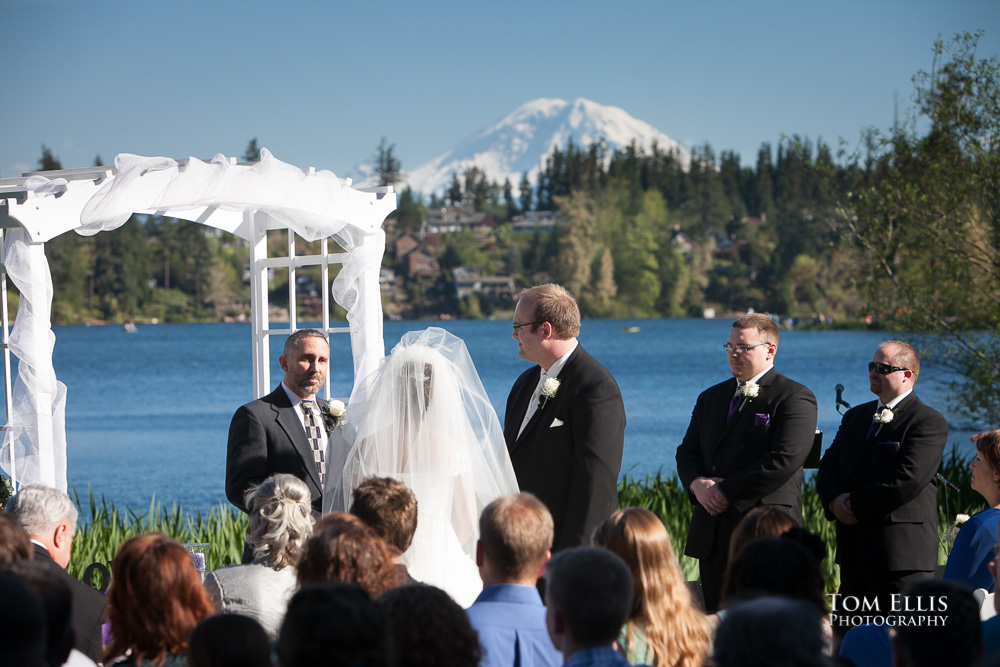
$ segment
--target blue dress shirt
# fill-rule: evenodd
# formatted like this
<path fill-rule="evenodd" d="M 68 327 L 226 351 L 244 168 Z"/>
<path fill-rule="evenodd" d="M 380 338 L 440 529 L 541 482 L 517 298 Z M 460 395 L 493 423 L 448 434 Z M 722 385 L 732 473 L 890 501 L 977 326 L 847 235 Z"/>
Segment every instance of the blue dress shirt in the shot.
<path fill-rule="evenodd" d="M 989 591 L 993 591 L 993 580 L 986 566 L 993 558 L 993 545 L 1000 541 L 1000 529 L 997 524 L 1000 520 L 1000 509 L 989 508 L 972 516 L 959 530 L 948 558 L 942 578 L 966 584 L 972 589 L 983 588 Z"/>
<path fill-rule="evenodd" d="M 545 621 L 546 610 L 536 588 L 522 585 L 502 584 L 486 587 L 467 611 L 471 624 L 479 634 L 480 642 L 484 652 L 480 667 L 556 667 L 562 664 L 562 655 L 553 646 L 548 634 Z"/>
<path fill-rule="evenodd" d="M 564 663 L 564 667 L 630 667 L 630 663 L 612 648 L 598 648 L 594 649 L 588 649 L 575 653 Z"/>

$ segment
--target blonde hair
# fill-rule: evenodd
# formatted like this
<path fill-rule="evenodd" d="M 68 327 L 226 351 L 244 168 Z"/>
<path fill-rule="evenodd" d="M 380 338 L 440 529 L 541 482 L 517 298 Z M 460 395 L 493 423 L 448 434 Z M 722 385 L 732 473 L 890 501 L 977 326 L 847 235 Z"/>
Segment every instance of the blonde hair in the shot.
<path fill-rule="evenodd" d="M 703 664 L 710 649 L 710 629 L 704 616 L 695 608 L 665 527 L 656 515 L 645 509 L 633 507 L 617 511 L 595 530 L 592 543 L 609 550 L 623 559 L 633 574 L 633 603 L 626 625 L 626 639 L 630 643 L 637 624 L 644 625 L 645 639 L 655 667 L 697 667 Z"/>
<path fill-rule="evenodd" d="M 297 564 L 305 542 L 312 533 L 314 520 L 311 514 L 311 494 L 305 483 L 293 475 L 278 473 L 269 477 L 258 486 L 248 491 L 246 504 L 250 513 L 250 538 L 255 557 L 263 560 L 265 564 L 277 570 Z"/>

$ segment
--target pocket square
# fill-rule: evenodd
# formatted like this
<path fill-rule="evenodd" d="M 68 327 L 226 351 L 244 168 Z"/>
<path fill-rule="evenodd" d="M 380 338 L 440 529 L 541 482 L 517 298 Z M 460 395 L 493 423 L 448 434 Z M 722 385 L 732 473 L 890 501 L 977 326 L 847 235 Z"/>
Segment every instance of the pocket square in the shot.
<path fill-rule="evenodd" d="M 557 418 L 555 418 L 550 425 L 550 429 L 551 428 L 559 427 L 565 424 L 563 421 Z"/>
<path fill-rule="evenodd" d="M 754 420 L 754 426 L 769 426 L 770 422 L 770 415 L 767 413 L 756 413 Z"/>
<path fill-rule="evenodd" d="M 884 441 L 877 443 L 881 446 L 891 447 L 892 448 L 897 449 L 900 447 L 900 443 L 896 441 Z"/>

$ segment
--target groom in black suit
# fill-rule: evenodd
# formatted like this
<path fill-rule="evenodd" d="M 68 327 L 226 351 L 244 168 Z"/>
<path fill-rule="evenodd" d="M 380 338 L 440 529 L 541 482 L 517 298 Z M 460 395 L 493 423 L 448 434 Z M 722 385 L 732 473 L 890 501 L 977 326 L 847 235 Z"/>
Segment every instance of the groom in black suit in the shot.
<path fill-rule="evenodd" d="M 845 596 L 877 598 L 881 614 L 892 612 L 892 594 L 902 592 L 911 582 L 934 575 L 938 553 L 937 473 L 947 439 L 948 428 L 946 420 L 912 393 L 920 368 L 916 350 L 902 341 L 885 341 L 879 347 L 868 365 L 870 389 L 879 399 L 854 407 L 845 414 L 837 435 L 821 461 L 817 476 L 817 489 L 828 520 L 836 520 L 837 561 L 841 569 L 840 593 Z"/>
<path fill-rule="evenodd" d="M 323 401 L 315 396 L 325 382 L 329 358 L 329 345 L 324 334 L 311 328 L 293 332 L 286 341 L 278 363 L 284 372 L 283 381 L 273 392 L 238 409 L 232 419 L 228 437 L 225 487 L 228 500 L 243 512 L 248 512 L 244 496 L 249 489 L 275 473 L 293 474 L 307 484 L 311 494 L 313 510 L 318 513 L 322 511 L 322 482 L 320 472 L 320 460 L 326 453 L 327 434 L 322 413 Z M 312 423 L 319 426 L 319 454 L 311 445 L 306 433 L 310 417 L 304 410 L 303 400 L 312 402 L 310 409 Z"/>
<path fill-rule="evenodd" d="M 753 313 L 735 320 L 725 348 L 734 380 L 729 379 L 704 391 L 697 400 L 688 429 L 676 453 L 678 476 L 694 507 L 684 554 L 698 559 L 706 611 L 717 611 L 727 561 L 731 534 L 744 515 L 756 506 L 776 506 L 801 523 L 803 465 L 813 443 L 817 417 L 816 400 L 810 390 L 778 373 L 772 365 L 778 344 L 778 329 L 770 317 Z"/>
<path fill-rule="evenodd" d="M 513 338 L 518 341 L 518 356 L 536 365 L 524 372 L 513 385 L 506 404 L 504 434 L 520 489 L 534 494 L 548 507 L 554 522 L 553 552 L 590 543 L 591 534 L 618 506 L 617 483 L 623 452 L 625 414 L 621 393 L 612 375 L 579 345 L 580 314 L 575 300 L 562 286 L 547 283 L 521 292 L 513 317 Z"/>

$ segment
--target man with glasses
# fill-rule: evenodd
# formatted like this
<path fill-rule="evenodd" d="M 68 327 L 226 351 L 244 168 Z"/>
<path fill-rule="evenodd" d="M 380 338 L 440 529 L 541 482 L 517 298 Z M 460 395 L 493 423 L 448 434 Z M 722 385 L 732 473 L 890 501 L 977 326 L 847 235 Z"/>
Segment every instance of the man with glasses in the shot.
<path fill-rule="evenodd" d="M 730 536 L 738 523 L 749 510 L 758 506 L 776 506 L 801 523 L 801 488 L 804 463 L 814 440 L 817 415 L 816 400 L 810 390 L 778 373 L 772 365 L 778 345 L 778 328 L 767 315 L 751 314 L 736 319 L 724 348 L 733 377 L 706 390 L 698 397 L 687 432 L 676 453 L 678 475 L 694 507 L 684 554 L 698 559 L 706 611 L 718 610 L 722 582 L 728 560 Z"/>
<path fill-rule="evenodd" d="M 520 490 L 530 492 L 546 505 L 554 520 L 553 552 L 590 543 L 592 530 L 618 508 L 617 480 L 621 465 L 626 418 L 621 393 L 612 375 L 579 345 L 580 313 L 570 293 L 559 285 L 547 284 L 522 291 L 514 312 L 512 337 L 518 342 L 518 356 L 534 364 L 516 380 L 507 399 L 503 431 Z"/>
<path fill-rule="evenodd" d="M 917 580 L 932 576 L 936 567 L 938 551 L 937 473 L 947 439 L 948 423 L 938 412 L 922 403 L 912 390 L 919 374 L 919 359 L 913 347 L 901 341 L 883 341 L 868 365 L 869 390 L 879 399 L 853 408 L 845 414 L 836 437 L 820 462 L 816 485 L 827 519 L 836 521 L 837 561 L 840 565 L 840 595 L 867 599 L 872 605 L 877 598 L 879 613 L 892 613 L 892 597 Z"/>

